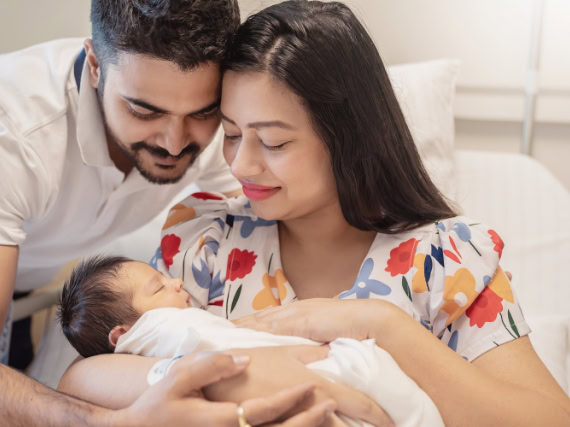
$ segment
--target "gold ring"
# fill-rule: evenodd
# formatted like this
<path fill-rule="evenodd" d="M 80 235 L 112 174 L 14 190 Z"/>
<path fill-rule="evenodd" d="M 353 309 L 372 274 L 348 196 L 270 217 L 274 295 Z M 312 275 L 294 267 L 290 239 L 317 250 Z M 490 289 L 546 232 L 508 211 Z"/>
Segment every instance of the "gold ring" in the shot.
<path fill-rule="evenodd" d="M 252 427 L 247 421 L 245 416 L 243 407 L 239 406 L 237 409 L 237 412 L 239 427 Z"/>

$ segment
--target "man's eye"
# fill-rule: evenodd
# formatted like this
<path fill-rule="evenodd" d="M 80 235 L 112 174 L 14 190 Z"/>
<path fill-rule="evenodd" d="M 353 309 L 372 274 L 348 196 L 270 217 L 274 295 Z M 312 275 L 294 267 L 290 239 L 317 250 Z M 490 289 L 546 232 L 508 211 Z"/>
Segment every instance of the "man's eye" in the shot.
<path fill-rule="evenodd" d="M 147 113 L 142 113 L 138 112 L 131 107 L 129 107 L 129 110 L 132 115 L 137 118 L 143 120 L 151 120 L 160 117 L 160 113 L 155 112 Z"/>
<path fill-rule="evenodd" d="M 232 135 L 224 134 L 224 139 L 230 141 L 230 142 L 234 142 L 238 141 L 241 137 L 241 135 Z"/>
<path fill-rule="evenodd" d="M 215 108 L 209 111 L 193 115 L 193 117 L 198 119 L 201 120 L 206 120 L 214 117 L 218 115 L 219 111 L 219 109 L 220 108 L 216 107 Z"/>

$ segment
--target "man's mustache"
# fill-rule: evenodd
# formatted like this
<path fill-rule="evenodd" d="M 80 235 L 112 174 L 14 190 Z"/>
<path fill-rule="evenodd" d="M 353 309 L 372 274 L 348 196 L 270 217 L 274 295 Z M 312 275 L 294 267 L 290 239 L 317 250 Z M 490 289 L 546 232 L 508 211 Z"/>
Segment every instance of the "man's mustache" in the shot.
<path fill-rule="evenodd" d="M 196 142 L 192 142 L 181 151 L 178 155 L 174 156 L 169 153 L 166 149 L 159 147 L 150 145 L 143 141 L 131 144 L 131 149 L 136 152 L 143 150 L 150 152 L 154 156 L 165 159 L 167 158 L 180 159 L 188 155 L 195 155 L 199 153 L 201 148 Z"/>

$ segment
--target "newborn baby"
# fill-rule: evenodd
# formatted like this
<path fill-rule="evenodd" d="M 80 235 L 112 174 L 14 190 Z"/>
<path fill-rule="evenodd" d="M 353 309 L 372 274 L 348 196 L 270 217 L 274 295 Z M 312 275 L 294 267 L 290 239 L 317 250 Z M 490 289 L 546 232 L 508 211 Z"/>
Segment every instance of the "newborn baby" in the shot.
<path fill-rule="evenodd" d="M 183 287 L 183 280 L 165 276 L 147 264 L 120 257 L 106 257 L 98 256 L 85 261 L 75 268 L 69 280 L 65 283 L 58 313 L 64 334 L 77 351 L 84 357 L 113 352 L 159 357 L 172 357 L 199 351 L 223 351 L 235 348 L 243 348 L 321 344 L 300 337 L 280 336 L 244 328 L 237 328 L 232 322 L 197 308 L 190 308 L 190 296 Z M 444 426 L 441 416 L 431 400 L 398 366 L 389 354 L 375 345 L 374 340 L 358 341 L 351 339 L 338 339 L 330 343 L 330 351 L 327 359 L 311 363 L 306 367 L 328 379 L 351 387 L 366 394 L 377 402 L 398 426 Z M 364 425 L 355 420 L 342 419 L 349 425 Z"/>

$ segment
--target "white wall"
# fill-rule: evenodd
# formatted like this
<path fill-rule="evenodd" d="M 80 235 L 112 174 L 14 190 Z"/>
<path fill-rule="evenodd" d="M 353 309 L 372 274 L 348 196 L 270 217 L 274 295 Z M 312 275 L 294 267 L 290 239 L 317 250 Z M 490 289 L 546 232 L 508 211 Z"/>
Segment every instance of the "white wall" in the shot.
<path fill-rule="evenodd" d="M 456 103 L 456 143 L 458 147 L 485 150 L 519 151 L 525 100 L 524 89 L 527 78 L 527 69 L 535 3 L 540 0 L 432 0 L 428 2 L 417 0 L 346 0 L 370 31 L 386 64 L 409 62 L 445 57 L 461 59 L 462 63 Z M 545 0 L 540 62 L 539 87 L 533 145 L 531 154 L 545 165 L 570 189 L 570 29 L 570 0 Z M 89 0 L 2 0 L 0 7 L 0 53 L 58 37 L 89 36 Z M 243 15 L 278 1 L 272 0 L 240 0 Z"/>
<path fill-rule="evenodd" d="M 87 37 L 90 33 L 89 11 L 90 0 L 0 0 L 0 53 L 12 51 L 37 43 L 57 38 L 83 36 Z"/>

